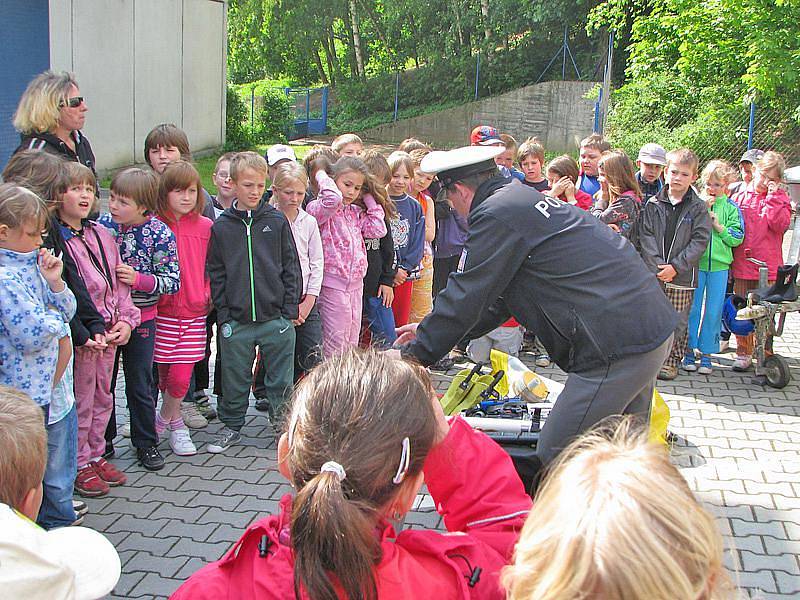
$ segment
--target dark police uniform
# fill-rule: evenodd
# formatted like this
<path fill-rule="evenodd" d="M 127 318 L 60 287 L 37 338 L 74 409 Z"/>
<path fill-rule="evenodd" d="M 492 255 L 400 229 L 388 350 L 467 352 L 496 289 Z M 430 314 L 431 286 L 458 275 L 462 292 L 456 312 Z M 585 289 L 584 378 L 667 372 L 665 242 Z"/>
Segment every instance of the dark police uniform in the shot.
<path fill-rule="evenodd" d="M 428 366 L 443 356 L 467 333 L 473 338 L 491 330 L 513 315 L 523 326 L 535 332 L 554 362 L 569 375 L 564 389 L 541 434 L 537 454 L 545 465 L 574 437 L 608 415 L 627 413 L 648 415 L 655 377 L 668 351 L 677 321 L 677 314 L 631 244 L 587 212 L 547 196 L 512 179 L 498 176 L 483 182 L 476 190 L 469 217 L 469 232 L 458 273 L 451 274 L 446 287 L 437 297 L 434 309 L 419 325 L 415 340 L 400 349 L 402 354 Z"/>

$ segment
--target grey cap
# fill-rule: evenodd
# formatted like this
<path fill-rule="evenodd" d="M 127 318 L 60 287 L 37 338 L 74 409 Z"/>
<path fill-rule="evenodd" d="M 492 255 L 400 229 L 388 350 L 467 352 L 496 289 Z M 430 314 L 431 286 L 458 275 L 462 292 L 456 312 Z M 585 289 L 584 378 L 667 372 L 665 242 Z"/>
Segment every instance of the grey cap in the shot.
<path fill-rule="evenodd" d="M 661 145 L 654 143 L 648 143 L 642 146 L 638 154 L 637 161 L 647 164 L 655 164 L 663 166 L 667 164 L 665 149 Z"/>
<path fill-rule="evenodd" d="M 743 162 L 749 162 L 753 164 L 757 163 L 761 159 L 765 153 L 763 150 L 757 149 L 750 149 L 745 152 L 742 156 L 739 162 L 740 164 Z"/>

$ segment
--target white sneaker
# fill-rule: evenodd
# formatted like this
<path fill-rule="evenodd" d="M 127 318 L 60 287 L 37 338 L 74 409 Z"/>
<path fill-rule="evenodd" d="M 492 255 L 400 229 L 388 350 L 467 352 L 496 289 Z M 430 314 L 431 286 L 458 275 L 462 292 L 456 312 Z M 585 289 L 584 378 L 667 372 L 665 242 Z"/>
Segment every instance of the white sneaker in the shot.
<path fill-rule="evenodd" d="M 122 437 L 129 438 L 131 437 L 131 428 L 130 421 L 126 421 L 118 430 L 118 434 L 122 436 Z"/>
<path fill-rule="evenodd" d="M 169 443 L 173 453 L 179 456 L 191 456 L 197 454 L 197 449 L 192 440 L 188 429 L 170 430 Z"/>
<path fill-rule="evenodd" d="M 195 403 L 191 402 L 181 402 L 181 416 L 184 422 L 189 428 L 196 429 L 201 429 L 207 427 L 208 423 L 207 419 L 199 412 Z"/>

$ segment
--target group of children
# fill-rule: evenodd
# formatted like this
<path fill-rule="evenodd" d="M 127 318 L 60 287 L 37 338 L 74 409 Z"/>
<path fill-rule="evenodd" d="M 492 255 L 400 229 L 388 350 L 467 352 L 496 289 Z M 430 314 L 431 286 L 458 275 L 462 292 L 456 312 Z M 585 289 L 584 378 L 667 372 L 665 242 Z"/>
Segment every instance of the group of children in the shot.
<path fill-rule="evenodd" d="M 681 366 L 686 372 L 712 373 L 711 355 L 727 348 L 722 316 L 726 297 L 732 293 L 743 297 L 758 286 L 758 267 L 750 258 L 765 262 L 769 270 L 769 284 L 773 284 L 782 261 L 782 240 L 792 215 L 789 197 L 781 185 L 785 163 L 780 153 L 749 150 L 741 158 L 738 171 L 724 160 L 711 160 L 700 173 L 697 156 L 687 148 L 668 152 L 656 143 L 645 144 L 638 153 L 636 166 L 622 150 L 613 150 L 603 137 L 594 133 L 580 143 L 580 164 L 568 155 L 556 157 L 545 165 L 545 150 L 535 137 L 517 147 L 513 138 L 485 125 L 474 128 L 471 139 L 472 144 L 505 146 L 506 151 L 496 159 L 500 169 L 531 187 L 588 211 L 631 242 L 658 279 L 681 319 L 669 355 L 659 373 L 659 379 L 675 379 Z M 487 361 L 491 346 L 515 355 L 521 346 L 518 324 L 513 319 L 480 340 L 472 340 L 468 351 L 474 360 Z M 744 371 L 752 366 L 753 336 L 738 335 L 733 370 Z M 548 366 L 549 358 L 532 340 L 537 366 Z"/>

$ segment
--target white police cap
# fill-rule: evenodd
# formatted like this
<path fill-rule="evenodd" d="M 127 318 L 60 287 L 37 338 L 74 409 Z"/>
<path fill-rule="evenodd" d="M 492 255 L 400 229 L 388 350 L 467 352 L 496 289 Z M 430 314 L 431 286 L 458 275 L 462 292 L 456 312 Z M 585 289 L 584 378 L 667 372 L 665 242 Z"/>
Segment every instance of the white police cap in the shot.
<path fill-rule="evenodd" d="M 506 150 L 503 146 L 469 146 L 447 151 L 435 151 L 428 154 L 421 161 L 420 170 L 429 174 L 436 174 L 442 186 L 445 187 L 472 175 L 496 168 L 495 158 Z"/>

